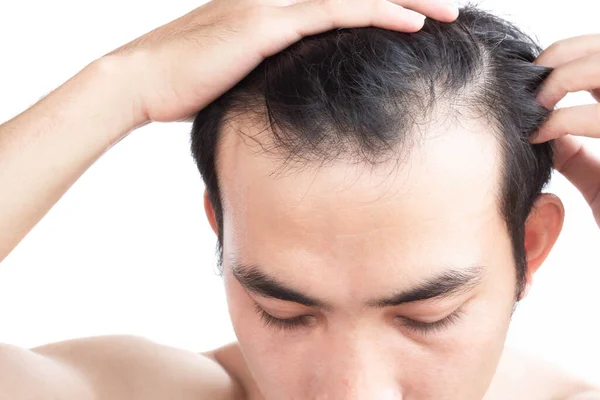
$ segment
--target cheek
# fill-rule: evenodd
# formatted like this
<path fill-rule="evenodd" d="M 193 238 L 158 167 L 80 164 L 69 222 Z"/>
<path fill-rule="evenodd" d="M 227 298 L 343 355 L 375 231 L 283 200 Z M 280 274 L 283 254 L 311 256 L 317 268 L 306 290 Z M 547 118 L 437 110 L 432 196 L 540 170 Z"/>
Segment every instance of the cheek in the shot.
<path fill-rule="evenodd" d="M 294 362 L 292 352 L 282 352 L 282 343 L 273 339 L 272 333 L 262 322 L 253 307 L 253 301 L 240 284 L 230 275 L 224 274 L 224 281 L 229 311 L 233 327 L 248 368 L 256 383 L 267 398 L 283 398 L 290 393 L 297 393 L 301 390 L 300 383 L 305 380 L 297 378 L 301 376 L 299 362 Z"/>
<path fill-rule="evenodd" d="M 230 269 L 226 266 L 224 268 L 224 282 L 227 301 L 230 316 L 234 330 L 240 342 L 249 336 L 256 327 L 257 316 L 252 308 L 252 299 L 230 273 Z"/>
<path fill-rule="evenodd" d="M 249 356 L 254 353 L 264 355 L 266 351 L 273 346 L 271 338 L 271 333 L 261 320 L 254 308 L 254 302 L 245 290 L 226 269 L 224 276 L 224 281 L 228 307 L 231 320 L 233 327 L 241 347 L 245 354 Z"/>
<path fill-rule="evenodd" d="M 450 398 L 473 399 L 481 399 L 486 391 L 494 375 L 503 350 L 507 330 L 510 318 L 511 307 L 497 303 L 490 306 L 485 298 L 481 298 L 473 303 L 468 311 L 468 316 L 461 328 L 446 340 L 431 343 L 419 351 L 412 354 L 411 367 L 403 370 L 404 383 L 407 393 L 415 394 L 416 398 L 428 398 L 445 399 Z"/>

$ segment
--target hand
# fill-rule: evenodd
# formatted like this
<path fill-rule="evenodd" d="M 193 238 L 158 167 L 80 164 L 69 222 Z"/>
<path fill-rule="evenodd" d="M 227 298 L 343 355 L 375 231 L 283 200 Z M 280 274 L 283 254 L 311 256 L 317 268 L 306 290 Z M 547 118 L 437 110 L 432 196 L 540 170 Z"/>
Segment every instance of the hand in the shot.
<path fill-rule="evenodd" d="M 264 59 L 282 50 L 304 37 L 336 28 L 374 26 L 387 29 L 408 32 L 419 31 L 422 27 L 426 16 L 448 22 L 455 20 L 459 10 L 445 0 L 214 0 L 183 16 L 138 38 L 103 57 L 116 60 L 118 73 L 124 73 L 134 93 L 134 123 L 139 126 L 151 121 L 180 121 L 190 117 L 233 86 L 250 72 Z"/>
<path fill-rule="evenodd" d="M 581 192 L 592 209 L 595 220 L 600 228 L 600 157 L 594 156 L 573 135 L 600 138 L 600 103 L 559 109 L 552 112 L 549 119 L 532 139 L 531 143 L 540 143 L 556 138 L 555 168 L 571 181 Z M 557 42 L 542 53 L 535 62 L 540 65 L 555 68 L 544 84 L 538 96 L 539 103 L 551 110 L 567 93 L 588 90 L 596 100 L 600 102 L 600 35 L 586 35 Z"/>

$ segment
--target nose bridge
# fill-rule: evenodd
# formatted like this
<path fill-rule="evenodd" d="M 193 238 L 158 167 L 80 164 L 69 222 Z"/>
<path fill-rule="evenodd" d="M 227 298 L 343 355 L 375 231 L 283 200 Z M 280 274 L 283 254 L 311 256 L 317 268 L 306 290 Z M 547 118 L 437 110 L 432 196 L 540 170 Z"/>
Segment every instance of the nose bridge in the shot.
<path fill-rule="evenodd" d="M 390 362 L 390 357 L 386 356 L 386 349 L 381 344 L 382 342 L 363 334 L 359 334 L 358 329 L 331 337 L 330 343 L 322 356 L 325 361 L 319 373 L 319 380 L 318 393 L 314 400 L 401 400 L 402 398 L 400 382 L 396 379 L 397 373 L 394 362 Z"/>

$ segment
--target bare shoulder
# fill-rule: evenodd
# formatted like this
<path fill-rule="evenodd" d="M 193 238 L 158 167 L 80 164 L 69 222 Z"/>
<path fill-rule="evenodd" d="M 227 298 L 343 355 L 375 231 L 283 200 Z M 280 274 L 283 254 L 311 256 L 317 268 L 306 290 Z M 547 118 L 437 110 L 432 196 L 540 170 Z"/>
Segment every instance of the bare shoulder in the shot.
<path fill-rule="evenodd" d="M 105 336 L 73 340 L 45 345 L 34 349 L 28 350 L 4 346 L 3 364 L 13 372 L 12 382 L 19 382 L 11 390 L 21 393 L 31 387 L 40 385 L 40 377 L 43 377 L 44 394 L 53 393 L 57 398 L 72 399 L 127 399 L 162 400 L 166 399 L 191 400 L 211 399 L 220 400 L 240 399 L 240 388 L 223 367 L 211 358 L 184 350 L 158 344 L 143 338 L 132 336 Z M 4 383 L 0 380 L 0 386 Z"/>
<path fill-rule="evenodd" d="M 555 400 L 600 400 L 600 389 L 585 381 L 569 373 L 557 366 L 514 349 L 506 348 L 500 361 L 495 377 L 485 400 L 496 400 L 509 398 L 513 399 L 544 400 L 550 399 Z"/>
<path fill-rule="evenodd" d="M 213 360 L 223 367 L 241 389 L 243 397 L 239 397 L 248 400 L 264 400 L 264 399 L 250 372 L 238 342 L 234 342 L 203 354 Z"/>

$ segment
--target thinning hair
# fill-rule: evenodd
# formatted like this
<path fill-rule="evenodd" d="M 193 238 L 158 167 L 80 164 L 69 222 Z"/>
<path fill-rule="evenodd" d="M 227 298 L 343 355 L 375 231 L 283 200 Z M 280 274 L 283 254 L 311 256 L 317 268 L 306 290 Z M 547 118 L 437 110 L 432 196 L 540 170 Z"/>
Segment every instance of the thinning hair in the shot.
<path fill-rule="evenodd" d="M 422 30 L 415 33 L 403 33 L 371 27 L 335 30 L 305 38 L 279 53 L 265 60 L 241 82 L 199 112 L 194 120 L 191 136 L 191 151 L 205 183 L 218 225 L 218 255 L 220 268 L 222 262 L 223 214 L 216 161 L 218 146 L 226 120 L 245 113 L 263 117 L 269 129 L 272 153 L 280 155 L 284 164 L 293 162 L 297 165 L 314 165 L 343 157 L 371 165 L 386 158 L 402 156 L 409 146 L 401 146 L 414 138 L 418 122 L 450 117 L 457 121 L 483 117 L 497 139 L 501 153 L 501 185 L 499 189 L 498 208 L 506 224 L 511 240 L 518 281 L 516 295 L 519 299 L 525 284 L 526 258 L 524 243 L 525 222 L 535 201 L 551 178 L 554 143 L 530 144 L 527 138 L 548 118 L 549 110 L 536 102 L 536 94 L 551 70 L 532 63 L 542 50 L 533 39 L 508 21 L 470 5 L 462 8 L 456 22 L 448 23 L 427 19 Z"/>

